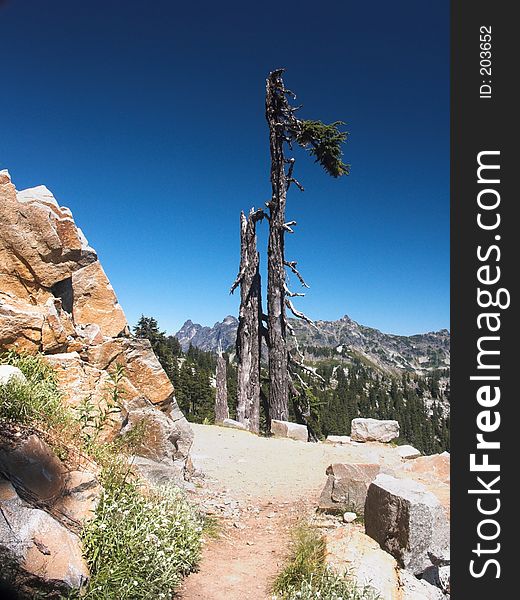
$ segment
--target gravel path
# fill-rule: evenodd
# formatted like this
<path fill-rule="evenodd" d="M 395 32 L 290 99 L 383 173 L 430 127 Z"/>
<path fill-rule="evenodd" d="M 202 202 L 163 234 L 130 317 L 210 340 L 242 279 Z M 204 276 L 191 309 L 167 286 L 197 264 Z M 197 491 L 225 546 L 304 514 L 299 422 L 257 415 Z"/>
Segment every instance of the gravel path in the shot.
<path fill-rule="evenodd" d="M 178 597 L 184 600 L 265 600 L 271 597 L 269 592 L 273 579 L 279 571 L 287 552 L 290 529 L 297 519 L 311 513 L 326 480 L 325 471 L 330 464 L 336 462 L 377 463 L 395 466 L 401 462 L 398 454 L 392 446 L 381 444 L 337 445 L 304 443 L 286 439 L 264 438 L 243 431 L 220 427 L 193 424 L 195 438 L 191 455 L 193 464 L 199 475 L 194 498 L 206 511 L 221 517 L 222 529 L 220 535 L 207 543 L 198 572 L 188 577 Z"/>
<path fill-rule="evenodd" d="M 304 498 L 316 498 L 325 483 L 325 470 L 331 463 L 340 462 L 368 463 L 373 462 L 397 467 L 401 461 L 395 449 L 387 444 L 334 445 L 321 443 L 307 443 L 278 438 L 265 438 L 243 431 L 222 427 L 192 424 L 195 434 L 191 455 L 195 468 L 203 472 L 212 485 L 227 489 L 237 498 L 251 497 L 263 500 L 298 500 Z"/>

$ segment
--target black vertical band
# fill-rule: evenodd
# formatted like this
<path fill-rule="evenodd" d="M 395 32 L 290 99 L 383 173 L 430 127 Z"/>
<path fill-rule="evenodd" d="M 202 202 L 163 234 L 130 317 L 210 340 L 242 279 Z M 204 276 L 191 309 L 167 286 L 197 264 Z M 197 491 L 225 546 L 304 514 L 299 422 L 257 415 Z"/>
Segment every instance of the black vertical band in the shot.
<path fill-rule="evenodd" d="M 520 354 L 512 345 L 519 339 L 516 286 L 520 271 L 520 230 L 514 215 L 520 202 L 517 180 L 520 169 L 520 155 L 513 145 L 518 139 L 518 107 L 513 110 L 516 95 L 519 52 L 515 41 L 518 37 L 511 2 L 473 0 L 453 0 L 451 16 L 451 296 L 452 367 L 451 378 L 452 458 L 452 509 L 451 514 L 452 548 L 451 587 L 454 600 L 472 600 L 510 597 L 506 590 L 514 588 L 516 535 L 520 514 L 512 485 L 517 479 L 520 432 L 514 425 L 520 401 L 520 388 L 514 381 Z M 478 433 L 485 443 L 500 442 L 500 449 L 478 446 Z M 486 462 L 498 471 L 484 471 Z M 471 454 L 477 470 L 471 471 Z M 479 162 L 492 168 L 482 167 L 479 180 Z M 499 392 L 501 400 L 494 404 Z"/>

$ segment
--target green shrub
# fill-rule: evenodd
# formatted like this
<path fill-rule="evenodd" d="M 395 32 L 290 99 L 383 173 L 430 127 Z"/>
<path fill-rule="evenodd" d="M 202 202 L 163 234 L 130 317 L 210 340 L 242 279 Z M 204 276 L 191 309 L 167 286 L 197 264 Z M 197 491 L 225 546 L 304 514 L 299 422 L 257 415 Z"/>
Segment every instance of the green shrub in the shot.
<path fill-rule="evenodd" d="M 201 547 L 202 519 L 188 503 L 180 491 L 171 487 L 156 488 L 148 495 L 144 495 L 136 484 L 127 482 L 111 485 L 104 481 L 105 490 L 93 520 L 85 526 L 82 536 L 87 560 L 91 573 L 91 579 L 85 594 L 81 596 L 87 600 L 134 600 L 170 598 L 184 575 L 192 570 L 199 557 Z"/>
<path fill-rule="evenodd" d="M 72 418 L 63 405 L 53 369 L 43 361 L 40 355 L 35 356 L 20 354 L 11 351 L 0 355 L 0 364 L 8 364 L 19 368 L 25 376 L 27 382 L 23 382 L 16 378 L 11 378 L 8 383 L 0 386 L 0 419 L 24 425 L 40 424 L 52 427 L 66 422 Z"/>
<path fill-rule="evenodd" d="M 293 531 L 291 548 L 289 556 L 283 569 L 276 579 L 273 586 L 274 598 L 280 600 L 378 600 L 379 596 L 369 587 L 360 588 L 347 574 L 341 575 L 329 568 L 326 563 L 326 542 L 324 536 L 315 529 L 306 523 L 300 523 Z"/>
<path fill-rule="evenodd" d="M 109 372 L 110 382 L 105 391 L 104 404 L 96 403 L 92 400 L 92 394 L 84 398 L 75 409 L 75 417 L 80 426 L 81 433 L 81 437 L 87 451 L 90 451 L 96 444 L 98 437 L 109 422 L 113 414 L 121 413 L 122 407 L 122 402 L 124 395 L 124 391 L 121 387 L 121 382 L 125 375 L 125 370 L 123 365 L 116 363 L 115 368 Z"/>

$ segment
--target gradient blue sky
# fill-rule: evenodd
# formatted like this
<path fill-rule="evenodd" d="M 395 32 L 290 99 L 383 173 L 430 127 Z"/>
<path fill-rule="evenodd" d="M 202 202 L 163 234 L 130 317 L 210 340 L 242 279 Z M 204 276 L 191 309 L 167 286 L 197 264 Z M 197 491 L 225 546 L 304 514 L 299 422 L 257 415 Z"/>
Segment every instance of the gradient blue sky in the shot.
<path fill-rule="evenodd" d="M 297 306 L 313 318 L 333 320 L 347 314 L 359 322 L 389 332 L 408 334 L 449 327 L 449 3 L 411 0 L 356 2 L 344 0 L 320 2 L 176 2 L 9 0 L 0 3 L 0 54 L 2 58 L 2 92 L 0 96 L 0 168 L 8 168 L 18 189 L 44 183 L 69 208 L 97 251 L 132 325 L 141 313 L 155 316 L 164 330 L 176 331 L 187 317 L 207 325 L 237 312 L 238 297 L 227 294 L 238 268 L 239 210 L 262 206 L 269 196 L 267 131 L 263 112 L 265 77 L 272 68 L 284 66 L 286 85 L 298 93 L 302 118 L 346 121 L 350 136 L 344 158 L 353 165 L 350 177 L 332 180 L 308 157 L 298 154 L 295 175 L 306 186 L 305 194 L 291 189 L 287 218 L 298 220 L 297 233 L 287 239 L 287 258 L 296 260 L 311 288 Z"/>

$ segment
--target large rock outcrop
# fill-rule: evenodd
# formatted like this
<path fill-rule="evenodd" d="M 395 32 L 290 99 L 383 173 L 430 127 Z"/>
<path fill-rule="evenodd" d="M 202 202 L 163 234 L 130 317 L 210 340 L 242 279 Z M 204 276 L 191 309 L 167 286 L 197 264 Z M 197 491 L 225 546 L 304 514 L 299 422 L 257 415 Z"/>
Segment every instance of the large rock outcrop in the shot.
<path fill-rule="evenodd" d="M 112 436 L 144 417 L 149 422 L 157 421 L 157 430 L 165 433 L 158 444 L 153 427 L 148 427 L 150 438 L 143 443 L 143 448 L 154 448 L 153 459 L 173 468 L 172 472 L 182 472 L 193 438 L 192 429 L 177 406 L 172 385 L 153 352 L 149 342 L 131 337 L 123 310 L 94 250 L 74 221 L 70 209 L 60 206 L 47 187 L 41 186 L 17 192 L 6 170 L 0 172 L 0 349 L 13 349 L 32 353 L 43 352 L 48 362 L 55 368 L 65 401 L 74 406 L 87 400 L 98 406 L 106 405 L 111 387 L 111 377 L 117 364 L 124 368 L 124 377 L 119 383 L 124 407 L 119 420 L 112 424 Z"/>
<path fill-rule="evenodd" d="M 0 299 L 1 345 L 18 349 L 43 350 L 44 323 L 59 336 L 59 349 L 66 349 L 71 344 L 78 348 L 74 326 L 96 323 L 104 336 L 114 337 L 129 331 L 124 313 L 94 251 L 79 228 L 75 224 L 69 208 L 61 207 L 46 186 L 41 186 L 17 192 L 6 171 L 0 171 Z"/>
<path fill-rule="evenodd" d="M 83 524 L 92 518 L 102 491 L 96 473 L 84 470 L 74 470 L 72 463 L 64 464 L 40 436 L 28 428 L 5 423 L 0 423 L 0 586 L 16 593 L 16 598 L 33 598 L 37 597 L 58 598 L 67 597 L 72 590 L 79 590 L 88 580 L 89 574 L 79 536 Z"/>
<path fill-rule="evenodd" d="M 308 431 L 307 426 L 287 421 L 272 419 L 271 422 L 271 432 L 274 436 L 287 438 L 299 441 L 308 442 Z"/>

